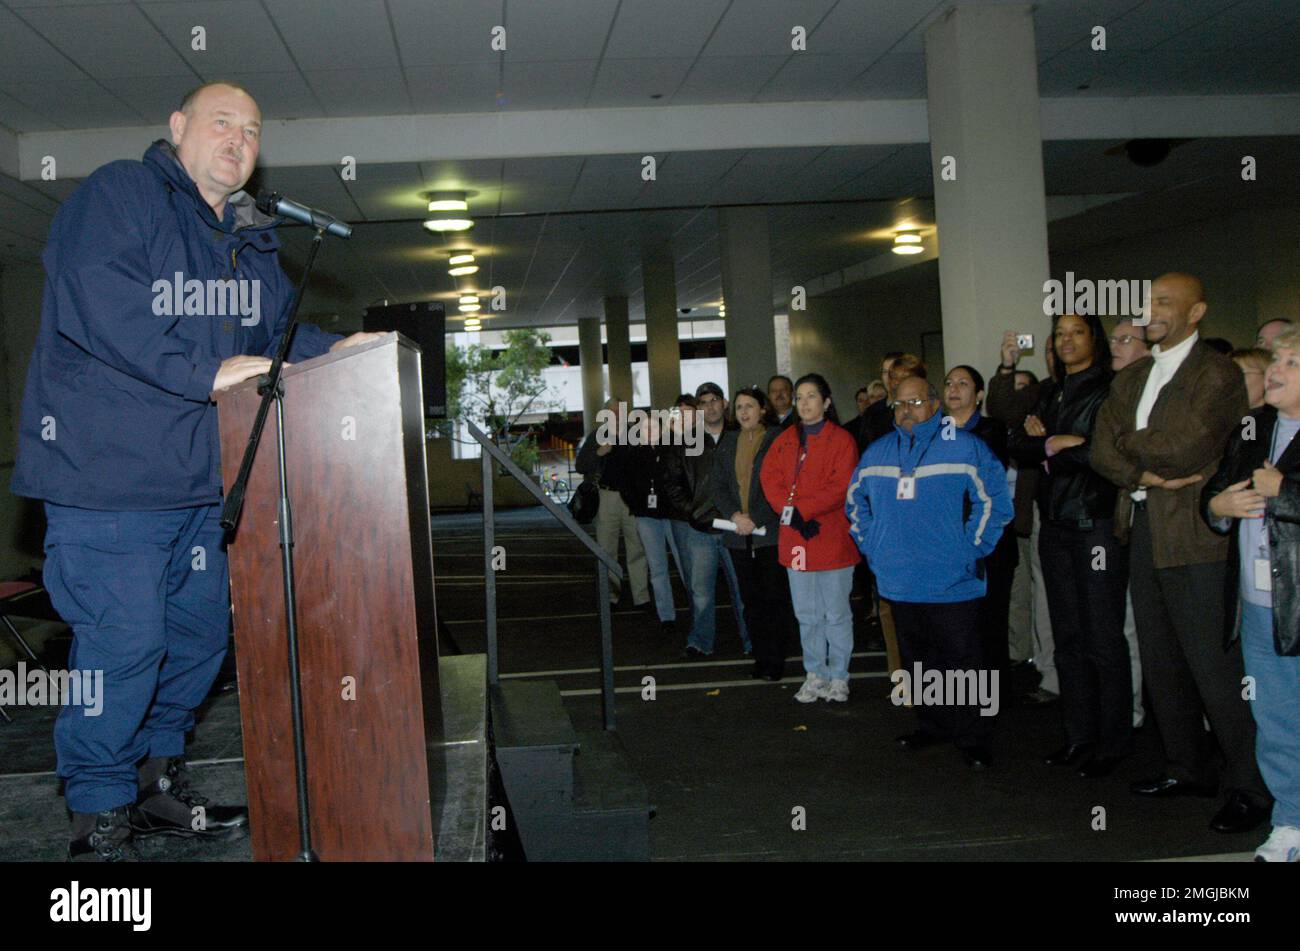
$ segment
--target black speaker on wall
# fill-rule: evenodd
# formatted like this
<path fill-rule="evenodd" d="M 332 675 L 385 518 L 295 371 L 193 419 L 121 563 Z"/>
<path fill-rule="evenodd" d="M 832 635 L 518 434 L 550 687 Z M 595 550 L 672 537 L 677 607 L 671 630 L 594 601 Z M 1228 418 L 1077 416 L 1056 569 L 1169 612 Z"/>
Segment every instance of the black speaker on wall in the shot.
<path fill-rule="evenodd" d="M 367 307 L 363 322 L 363 330 L 371 332 L 397 331 L 417 343 L 422 350 L 421 369 L 426 417 L 446 417 L 445 338 L 445 305 L 439 302 L 406 303 Z"/>

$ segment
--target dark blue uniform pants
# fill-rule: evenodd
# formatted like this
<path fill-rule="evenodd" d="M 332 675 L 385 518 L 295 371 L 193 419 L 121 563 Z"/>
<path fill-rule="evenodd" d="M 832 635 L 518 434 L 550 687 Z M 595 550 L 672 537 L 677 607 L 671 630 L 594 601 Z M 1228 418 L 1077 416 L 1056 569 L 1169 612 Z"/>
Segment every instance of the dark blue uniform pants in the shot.
<path fill-rule="evenodd" d="M 103 672 L 103 702 L 99 716 L 87 716 L 81 707 L 64 706 L 57 719 L 54 734 L 59 776 L 65 780 L 66 805 L 75 812 L 95 812 L 135 802 L 138 787 L 137 764 L 144 758 L 182 755 L 185 735 L 194 725 L 194 711 L 211 688 L 227 650 L 230 622 L 227 561 L 217 505 L 164 511 L 95 511 L 45 503 L 48 523 L 44 580 L 56 609 L 74 631 L 70 665 L 75 670 Z"/>

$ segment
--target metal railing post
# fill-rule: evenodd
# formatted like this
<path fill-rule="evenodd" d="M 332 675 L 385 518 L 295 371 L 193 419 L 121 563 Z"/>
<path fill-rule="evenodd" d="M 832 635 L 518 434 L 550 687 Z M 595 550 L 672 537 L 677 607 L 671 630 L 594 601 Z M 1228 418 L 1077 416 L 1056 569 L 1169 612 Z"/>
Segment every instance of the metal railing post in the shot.
<path fill-rule="evenodd" d="M 597 571 L 598 599 L 601 633 L 602 709 L 604 728 L 609 731 L 616 730 L 615 715 L 615 698 L 614 669 L 612 651 L 612 623 L 610 605 L 609 571 L 603 561 L 596 559 Z"/>
<path fill-rule="evenodd" d="M 528 477 L 509 456 L 472 422 L 466 427 L 482 448 L 484 551 L 488 683 L 495 685 L 499 682 L 495 572 L 492 568 L 494 541 L 493 463 L 498 464 L 579 541 L 595 559 L 597 566 L 599 616 L 601 625 L 602 699 L 604 725 L 607 730 L 615 730 L 615 697 L 611 614 L 609 602 L 609 585 L 611 577 L 622 583 L 624 573 L 616 558 L 601 549 L 591 535 L 580 526 L 567 509 L 556 504 L 537 483 Z"/>
<path fill-rule="evenodd" d="M 488 683 L 494 686 L 499 682 L 498 658 L 496 580 L 493 565 L 493 549 L 495 545 L 494 520 L 493 457 L 485 451 L 482 455 L 482 487 L 485 588 L 485 609 Z"/>

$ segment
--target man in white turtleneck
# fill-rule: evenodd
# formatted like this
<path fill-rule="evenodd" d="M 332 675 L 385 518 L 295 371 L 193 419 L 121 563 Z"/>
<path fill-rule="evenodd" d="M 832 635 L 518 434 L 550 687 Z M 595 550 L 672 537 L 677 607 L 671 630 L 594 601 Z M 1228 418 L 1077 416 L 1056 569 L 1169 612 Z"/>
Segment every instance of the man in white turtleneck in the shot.
<path fill-rule="evenodd" d="M 1171 272 L 1152 282 L 1147 340 L 1154 345 L 1150 357 L 1141 358 L 1116 377 L 1095 426 L 1090 463 L 1095 470 L 1121 487 L 1116 510 L 1116 534 L 1129 539 L 1131 592 L 1142 665 L 1166 759 L 1162 775 L 1131 784 L 1133 794 L 1152 797 L 1215 796 L 1219 783 L 1202 724 L 1203 709 L 1227 763 L 1222 779 L 1229 798 L 1211 822 L 1211 828 L 1224 833 L 1250 831 L 1267 818 L 1271 801 L 1255 759 L 1255 728 L 1249 706 L 1241 697 L 1243 661 L 1240 649 L 1223 650 L 1223 598 L 1206 593 L 1223 591 L 1229 546 L 1198 517 L 1202 483 L 1215 473 L 1228 439 L 1249 410 L 1242 374 L 1230 359 L 1198 341 L 1198 325 L 1208 311 L 1201 282 L 1191 275 Z"/>

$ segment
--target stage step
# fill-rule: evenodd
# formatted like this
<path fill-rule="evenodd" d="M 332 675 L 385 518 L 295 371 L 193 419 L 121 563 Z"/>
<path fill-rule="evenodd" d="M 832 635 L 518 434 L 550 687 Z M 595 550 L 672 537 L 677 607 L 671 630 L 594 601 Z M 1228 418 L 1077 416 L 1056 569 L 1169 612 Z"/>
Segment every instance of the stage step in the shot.
<path fill-rule="evenodd" d="M 566 712 L 556 683 L 552 681 L 506 683 L 491 691 L 496 753 L 504 786 L 526 858 L 531 861 L 649 861 L 648 821 L 652 813 L 647 791 L 632 769 L 618 734 L 598 730 L 577 735 Z"/>
<path fill-rule="evenodd" d="M 530 813 L 559 804 L 567 805 L 573 798 L 573 755 L 578 747 L 578 740 L 563 705 L 558 686 L 552 681 L 505 683 L 491 689 L 492 725 L 496 756 L 512 810 L 516 813 Z"/>

